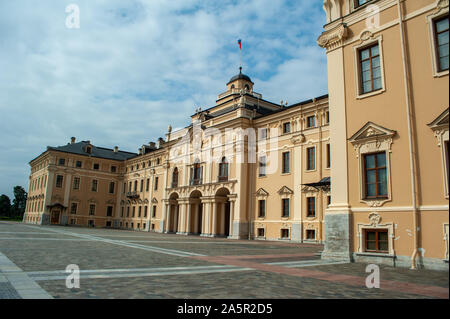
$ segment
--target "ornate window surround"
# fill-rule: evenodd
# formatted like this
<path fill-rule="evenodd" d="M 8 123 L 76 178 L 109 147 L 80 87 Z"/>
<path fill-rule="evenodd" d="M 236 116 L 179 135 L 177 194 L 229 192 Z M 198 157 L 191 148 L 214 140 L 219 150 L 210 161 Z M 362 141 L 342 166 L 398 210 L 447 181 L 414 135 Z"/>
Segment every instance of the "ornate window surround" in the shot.
<path fill-rule="evenodd" d="M 258 205 L 260 200 L 264 200 L 265 202 L 265 216 L 263 217 L 259 217 L 259 206 L 257 206 L 258 208 L 258 217 L 256 217 L 260 220 L 264 220 L 267 215 L 267 198 L 269 195 L 269 193 L 265 190 L 263 188 L 259 188 L 255 195 L 257 203 Z"/>
<path fill-rule="evenodd" d="M 396 131 L 391 130 L 371 122 L 367 122 L 364 126 L 349 139 L 353 146 L 358 160 L 358 171 L 360 195 L 360 202 L 364 203 L 371 207 L 380 207 L 385 203 L 392 200 L 391 176 L 390 161 L 391 146 L 393 142 L 393 137 L 396 133 Z M 364 181 L 364 172 L 363 155 L 378 152 L 382 152 L 386 152 L 386 158 L 388 193 L 388 197 L 385 199 L 366 199 L 364 195 L 365 188 Z"/>
<path fill-rule="evenodd" d="M 373 212 L 368 215 L 369 220 L 369 224 L 358 223 L 357 226 L 358 248 L 357 252 L 363 254 L 381 255 L 385 255 L 385 254 L 366 252 L 364 248 L 365 230 L 378 229 L 388 229 L 388 256 L 395 256 L 394 243 L 395 234 L 394 233 L 394 223 L 388 223 L 382 224 L 380 223 L 382 219 L 376 212 Z"/>
<path fill-rule="evenodd" d="M 360 33 L 359 38 L 360 39 L 359 44 L 353 46 L 354 56 L 354 74 L 355 88 L 356 90 L 355 95 L 357 100 L 372 96 L 384 93 L 386 91 L 384 65 L 384 59 L 382 41 L 383 43 L 382 35 L 375 37 L 373 33 L 369 30 L 365 30 Z M 375 44 L 378 43 L 379 49 L 380 62 L 382 82 L 382 88 L 378 90 L 366 93 L 361 93 L 361 75 L 360 68 L 359 51 L 364 48 Z"/>
<path fill-rule="evenodd" d="M 432 67 L 433 77 L 441 77 L 449 74 L 449 70 L 441 71 L 441 73 L 438 69 L 437 52 L 435 37 L 434 19 L 435 20 L 449 13 L 449 0 L 438 0 L 436 3 L 436 9 L 430 14 L 426 16 L 426 22 L 428 26 L 431 55 L 432 63 Z"/>
<path fill-rule="evenodd" d="M 449 169 L 446 164 L 446 156 L 450 156 L 450 154 L 446 154 L 445 146 L 445 142 L 449 142 L 449 110 L 447 107 L 443 113 L 442 113 L 434 120 L 428 125 L 434 133 L 437 140 L 437 144 L 441 149 L 441 162 L 443 175 L 443 179 L 444 195 L 447 200 L 449 197 L 449 182 L 447 179 L 448 174 L 447 170 Z"/>

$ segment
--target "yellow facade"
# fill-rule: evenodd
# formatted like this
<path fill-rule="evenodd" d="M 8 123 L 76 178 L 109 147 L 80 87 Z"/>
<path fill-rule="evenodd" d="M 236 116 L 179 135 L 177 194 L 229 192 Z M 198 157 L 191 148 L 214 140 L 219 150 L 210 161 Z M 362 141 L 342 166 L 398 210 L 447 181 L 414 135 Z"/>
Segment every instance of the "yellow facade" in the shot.
<path fill-rule="evenodd" d="M 254 92 L 252 80 L 240 72 L 227 83 L 226 91 L 219 95 L 215 106 L 205 110 L 195 110 L 190 125 L 183 129 L 173 130 L 170 126 L 164 139 L 142 146 L 136 154 L 104 149 L 107 158 L 98 158 L 97 148 L 86 141 L 76 143 L 74 139 L 68 145 L 49 149 L 31 162 L 30 192 L 24 221 L 29 223 L 76 225 L 176 233 L 184 235 L 193 234 L 210 237 L 221 236 L 238 239 L 287 240 L 302 242 L 323 242 L 323 213 L 328 203 L 329 182 L 321 186 L 314 185 L 330 175 L 329 160 L 328 97 L 324 96 L 289 106 L 264 100 L 261 94 Z M 35 190 L 34 185 L 43 175 L 47 182 Z M 74 189 L 74 177 L 80 178 L 80 189 Z M 116 153 L 128 158 L 119 161 L 112 159 Z M 56 187 L 58 174 L 64 178 L 61 187 Z M 93 179 L 98 180 L 98 191 L 92 191 Z M 99 170 L 93 170 L 93 163 L 100 163 Z M 109 184 L 115 184 L 113 193 L 109 193 Z M 308 152 L 314 152 L 309 156 L 311 168 L 307 166 Z M 91 154 L 84 152 L 90 145 L 93 150 Z M 82 167 L 76 167 L 77 160 L 83 162 Z M 118 167 L 115 172 L 111 172 L 111 165 Z M 78 205 L 75 213 L 72 208 L 74 203 Z M 260 168 L 261 161 L 266 163 L 265 168 Z M 64 159 L 64 164 L 60 165 L 60 159 Z M 90 208 L 95 204 L 95 212 Z"/>
<path fill-rule="evenodd" d="M 164 139 L 142 146 L 136 154 L 106 149 L 104 159 L 83 152 L 90 142 L 70 143 L 83 150 L 77 154 L 64 147 L 50 148 L 31 162 L 29 194 L 24 222 L 47 224 L 69 224 L 208 236 L 222 236 L 237 239 L 282 240 L 325 243 L 322 258 L 387 264 L 416 268 L 448 269 L 449 247 L 448 196 L 449 146 L 448 113 L 448 0 L 323 0 L 327 22 L 317 43 L 327 51 L 329 95 L 288 106 L 267 101 L 254 91 L 251 79 L 241 73 L 232 78 L 212 108 L 195 110 L 187 127 L 175 130 L 169 127 Z M 447 22 L 447 68 L 441 34 L 445 39 L 445 17 Z M 74 177 L 81 177 L 79 190 L 74 189 Z M 92 191 L 92 180 L 98 180 L 98 191 Z M 58 175 L 63 176 L 61 187 L 56 187 Z M 71 213 L 72 203 L 78 203 L 76 214 Z M 115 183 L 114 192 L 109 193 L 111 181 Z M 76 160 L 84 162 L 81 168 L 75 166 Z M 91 168 L 94 163 L 101 165 L 99 170 Z M 65 158 L 65 165 L 59 165 L 59 158 Z"/>
<path fill-rule="evenodd" d="M 329 98 L 331 119 L 330 126 L 333 160 L 331 172 L 332 182 L 332 202 L 325 214 L 326 231 L 323 258 L 340 258 L 359 261 L 393 264 L 415 268 L 420 266 L 439 269 L 448 269 L 449 238 L 448 231 L 448 105 L 449 98 L 448 83 L 448 1 L 424 0 L 386 0 L 372 1 L 324 0 L 327 22 L 317 44 L 327 49 L 329 88 Z M 387 193 L 377 191 L 376 197 L 371 194 L 367 160 L 377 153 L 386 159 L 386 167 L 376 171 L 386 170 Z M 445 29 L 445 18 L 447 27 L 447 53 L 437 48 L 443 43 Z M 444 60 L 446 55 L 447 65 L 438 58 Z"/>

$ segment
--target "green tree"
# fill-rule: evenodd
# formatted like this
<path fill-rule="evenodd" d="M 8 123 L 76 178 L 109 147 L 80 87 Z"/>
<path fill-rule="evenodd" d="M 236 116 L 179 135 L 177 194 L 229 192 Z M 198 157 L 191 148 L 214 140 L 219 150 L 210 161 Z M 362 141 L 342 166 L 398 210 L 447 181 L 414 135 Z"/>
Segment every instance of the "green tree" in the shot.
<path fill-rule="evenodd" d="M 14 217 L 23 217 L 25 211 L 27 196 L 27 194 L 23 187 L 19 186 L 15 186 L 13 191 L 15 197 L 13 201 L 12 210 L 12 214 L 10 214 Z"/>
<path fill-rule="evenodd" d="M 0 216 L 4 216 L 9 217 L 11 213 L 11 205 L 10 198 L 6 195 L 2 194 L 0 197 Z"/>

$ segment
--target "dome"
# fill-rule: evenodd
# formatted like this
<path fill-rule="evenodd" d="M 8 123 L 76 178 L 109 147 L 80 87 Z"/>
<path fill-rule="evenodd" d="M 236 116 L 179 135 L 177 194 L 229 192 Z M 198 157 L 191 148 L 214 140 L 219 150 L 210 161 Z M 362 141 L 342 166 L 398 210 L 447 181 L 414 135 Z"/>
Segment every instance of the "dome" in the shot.
<path fill-rule="evenodd" d="M 253 83 L 250 78 L 250 77 L 242 73 L 242 68 L 241 66 L 239 74 L 232 77 L 228 83 L 228 84 L 237 80 L 241 80 L 239 79 L 245 80 L 249 82 Z"/>

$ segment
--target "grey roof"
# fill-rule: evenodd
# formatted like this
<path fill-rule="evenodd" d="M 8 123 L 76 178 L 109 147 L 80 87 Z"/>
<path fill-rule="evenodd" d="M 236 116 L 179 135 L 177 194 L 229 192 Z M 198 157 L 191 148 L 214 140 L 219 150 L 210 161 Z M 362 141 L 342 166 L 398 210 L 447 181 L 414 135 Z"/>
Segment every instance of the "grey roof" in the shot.
<path fill-rule="evenodd" d="M 241 79 L 248 81 L 252 83 L 253 83 L 250 78 L 250 77 L 242 73 L 242 68 L 241 66 L 239 74 L 236 75 L 232 77 L 228 83 L 226 84 L 228 84 L 236 80 Z"/>
<path fill-rule="evenodd" d="M 82 141 L 77 143 L 72 144 L 68 144 L 63 146 L 54 147 L 48 146 L 46 150 L 52 150 L 56 151 L 87 156 L 99 158 L 109 159 L 113 160 L 122 161 L 138 156 L 138 154 L 119 150 L 116 154 L 113 149 L 109 149 L 95 146 L 91 144 L 87 141 Z M 91 145 L 92 149 L 90 154 L 86 150 L 86 146 Z"/>

